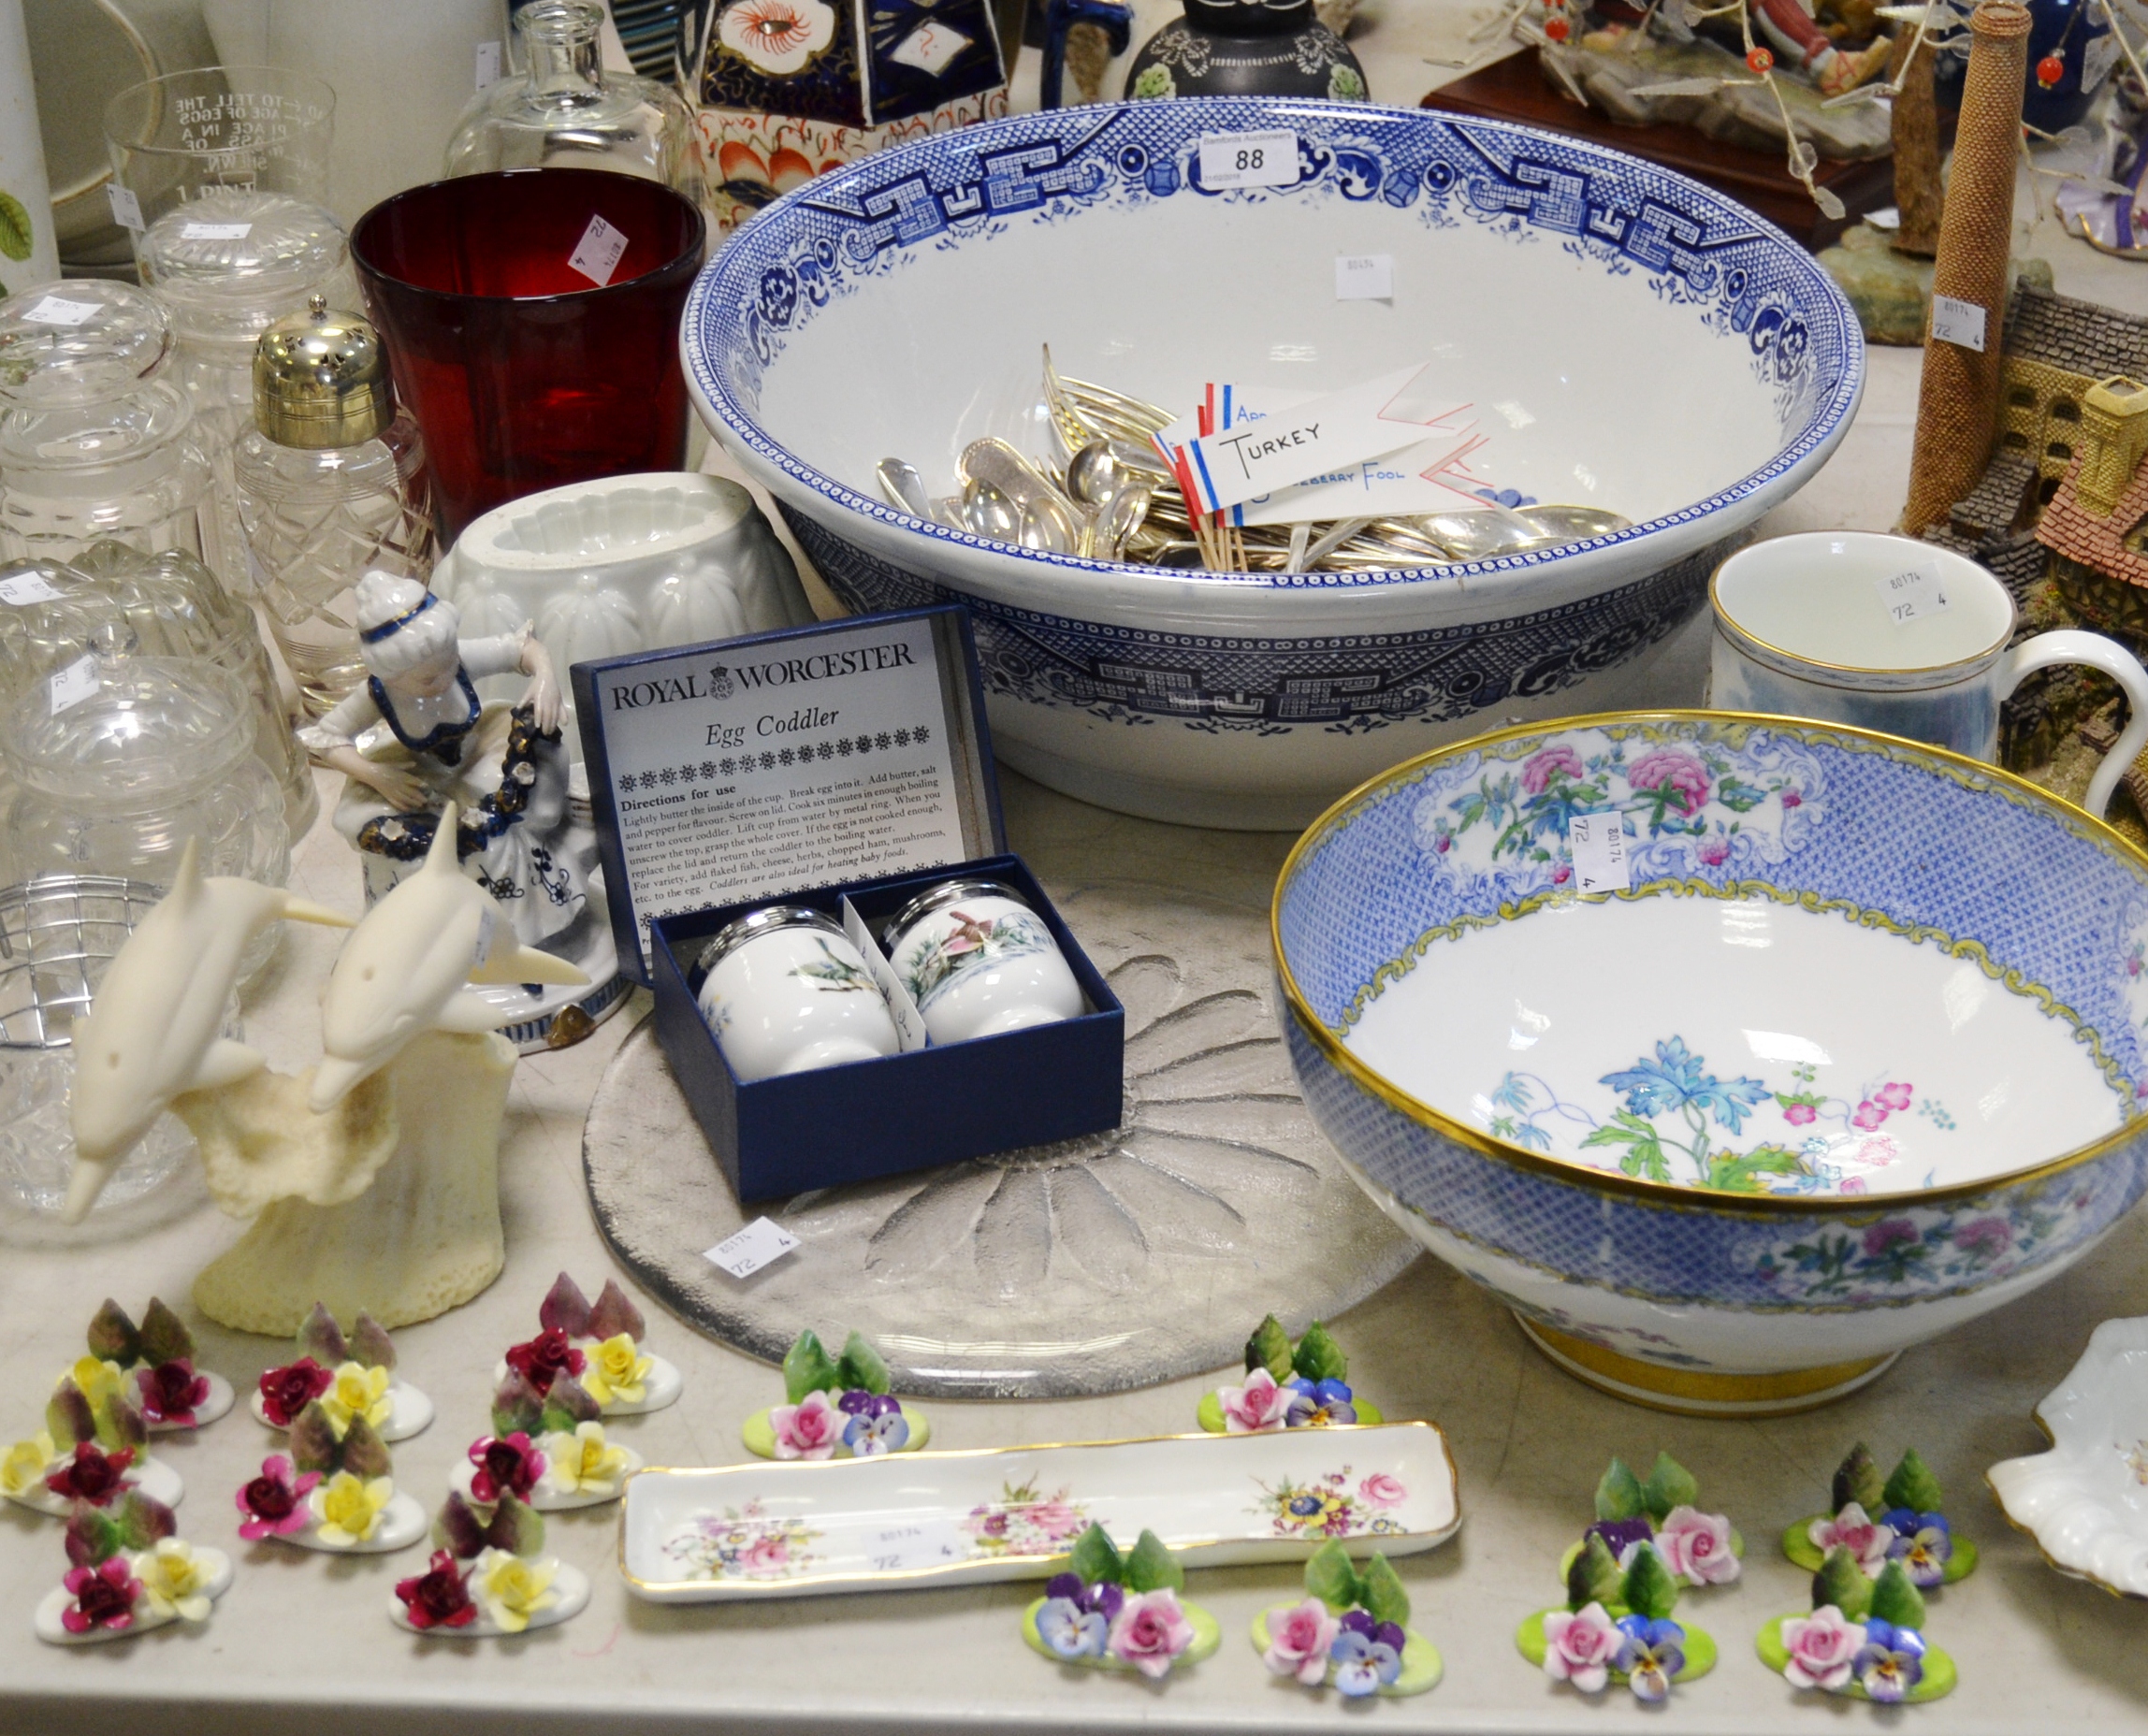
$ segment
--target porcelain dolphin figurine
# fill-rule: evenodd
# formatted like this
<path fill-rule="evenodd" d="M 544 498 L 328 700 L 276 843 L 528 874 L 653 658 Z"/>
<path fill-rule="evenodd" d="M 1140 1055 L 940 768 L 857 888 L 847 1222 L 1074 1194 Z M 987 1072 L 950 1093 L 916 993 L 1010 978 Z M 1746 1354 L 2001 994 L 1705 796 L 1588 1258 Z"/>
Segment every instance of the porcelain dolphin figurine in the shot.
<path fill-rule="evenodd" d="M 515 1013 L 460 991 L 466 984 L 548 983 L 572 986 L 588 983 L 588 976 L 566 960 L 518 944 L 493 897 L 460 871 L 457 841 L 457 806 L 451 803 L 443 810 L 424 865 L 394 887 L 362 919 L 339 955 L 323 997 L 322 1023 L 325 1056 L 313 1077 L 308 1102 L 314 1113 L 326 1113 L 356 1085 L 388 1063 L 411 1041 L 428 1029 L 478 1034 L 512 1021 Z"/>
<path fill-rule="evenodd" d="M 226 1009 L 247 946 L 273 920 L 291 919 L 348 928 L 351 919 L 276 888 L 236 877 L 202 875 L 196 841 L 187 841 L 171 888 L 131 934 L 107 970 L 87 1016 L 76 1022 L 71 1035 L 75 1070 L 70 1116 L 76 1150 L 63 1221 L 77 1223 L 88 1213 L 110 1175 L 176 1096 L 243 1079 L 266 1064 L 259 1051 L 221 1035 Z"/>

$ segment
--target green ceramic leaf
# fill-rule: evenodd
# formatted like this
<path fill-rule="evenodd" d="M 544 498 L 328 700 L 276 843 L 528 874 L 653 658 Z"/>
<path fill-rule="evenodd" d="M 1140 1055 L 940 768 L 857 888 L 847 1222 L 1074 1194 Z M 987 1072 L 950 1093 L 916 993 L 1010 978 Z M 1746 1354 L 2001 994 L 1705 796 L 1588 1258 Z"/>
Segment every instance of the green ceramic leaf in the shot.
<path fill-rule="evenodd" d="M 511 1368 L 495 1392 L 491 1406 L 493 1431 L 497 1437 L 518 1432 L 531 1432 L 540 1429 L 544 1400 L 531 1382 L 519 1371 Z"/>
<path fill-rule="evenodd" d="M 181 1360 L 191 1361 L 196 1353 L 189 1331 L 174 1311 L 159 1298 L 152 1297 L 139 1330 L 138 1353 L 141 1360 L 152 1367 Z"/>
<path fill-rule="evenodd" d="M 1125 1565 L 1116 1547 L 1101 1525 L 1092 1525 L 1081 1537 L 1070 1553 L 1068 1566 L 1085 1584 L 1124 1583 Z"/>
<path fill-rule="evenodd" d="M 582 1383 L 563 1369 L 556 1374 L 546 1394 L 541 1415 L 541 1427 L 547 1432 L 571 1432 L 579 1423 L 599 1420 L 602 1415 L 602 1408 Z"/>
<path fill-rule="evenodd" d="M 1307 1559 L 1303 1582 L 1308 1596 L 1318 1599 L 1338 1614 L 1356 1605 L 1361 1598 L 1361 1587 L 1357 1570 L 1342 1541 L 1329 1539 Z"/>
<path fill-rule="evenodd" d="M 889 1390 L 891 1376 L 882 1358 L 859 1332 L 852 1331 L 847 1339 L 836 1371 L 836 1383 L 845 1391 L 861 1389 L 884 1396 Z"/>
<path fill-rule="evenodd" d="M 1407 1592 L 1384 1554 L 1375 1553 L 1360 1575 L 1360 1602 L 1374 1620 L 1407 1627 L 1412 1607 Z"/>
<path fill-rule="evenodd" d="M 118 1505 L 115 1515 L 119 1534 L 123 1546 L 131 1550 L 148 1549 L 160 1540 L 176 1534 L 176 1517 L 171 1508 L 138 1490 L 128 1490 Z"/>
<path fill-rule="evenodd" d="M 1618 1520 L 1638 1517 L 1644 1511 L 1642 1487 L 1639 1481 L 1623 1460 L 1615 1455 L 1600 1481 L 1595 1495 L 1595 1513 L 1599 1520 Z"/>
<path fill-rule="evenodd" d="M 1869 1516 L 1876 1517 L 1884 1510 L 1884 1485 L 1869 1450 L 1864 1442 L 1857 1442 L 1834 1474 L 1832 1488 L 1832 1512 L 1837 1513 L 1852 1502 L 1859 1504 Z"/>
<path fill-rule="evenodd" d="M 1811 1599 L 1813 1609 L 1831 1604 L 1837 1608 L 1848 1621 L 1861 1621 L 1872 1605 L 1873 1586 L 1848 1548 L 1839 1546 L 1829 1551 L 1812 1582 Z"/>
<path fill-rule="evenodd" d="M 332 1425 L 324 1408 L 317 1399 L 309 1404 L 291 1425 L 287 1439 L 294 1465 L 298 1470 L 329 1473 L 338 1467 L 338 1445 Z"/>
<path fill-rule="evenodd" d="M 1633 1564 L 1625 1573 L 1619 1599 L 1631 1612 L 1656 1619 L 1669 1618 L 1678 1599 L 1678 1584 L 1661 1554 L 1653 1547 L 1642 1547 L 1634 1553 Z"/>
<path fill-rule="evenodd" d="M 1183 1568 L 1152 1530 L 1143 1529 L 1133 1551 L 1125 1556 L 1124 1584 L 1127 1590 L 1139 1594 L 1160 1589 L 1182 1590 L 1184 1583 Z"/>
<path fill-rule="evenodd" d="M 395 1349 L 389 1335 L 368 1312 L 360 1311 L 350 1338 L 350 1348 L 353 1358 L 365 1367 L 394 1370 L 397 1359 Z"/>
<path fill-rule="evenodd" d="M 1198 1663 L 1214 1655 L 1220 1643 L 1221 1629 L 1213 1615 L 1198 1605 L 1181 1599 L 1179 1609 L 1194 1633 L 1187 1649 L 1173 1661 L 1174 1671 Z M 1066 1659 L 1053 1653 L 1036 1629 L 1037 1618 L 1046 1600 L 1040 1597 L 1033 1600 L 1024 1611 L 1022 1628 L 1023 1641 L 1031 1649 L 1051 1661 L 1098 1670 L 1131 1673 L 1134 1667 L 1110 1656 Z"/>
<path fill-rule="evenodd" d="M 802 1331 L 783 1359 L 787 1403 L 799 1404 L 812 1392 L 826 1390 L 834 1385 L 836 1376 L 835 1366 L 812 1330 L 808 1328 Z"/>
<path fill-rule="evenodd" d="M 1949 1653 L 1928 1647 L 1923 1658 L 1923 1671 L 1921 1681 L 1906 1697 L 1908 1703 L 1923 1703 L 1940 1698 L 1956 1686 L 1958 1671 Z M 1789 1662 L 1790 1653 L 1780 1635 L 1783 1624 L 1794 1616 L 1777 1616 L 1764 1625 L 1756 1638 L 1756 1653 L 1766 1667 L 1779 1673 Z M 1846 1697 L 1862 1700 L 1870 1698 L 1853 1680 L 1838 1691 Z"/>
<path fill-rule="evenodd" d="M 1320 1321 L 1314 1321 L 1298 1342 L 1292 1359 L 1292 1367 L 1300 1377 L 1313 1382 L 1329 1379 L 1347 1382 L 1348 1365 L 1346 1356 Z"/>
<path fill-rule="evenodd" d="M 363 1416 L 354 1416 L 339 1445 L 336 1468 L 367 1480 L 390 1474 L 392 1461 L 386 1445 Z"/>
<path fill-rule="evenodd" d="M 1650 1475 L 1642 1488 L 1643 1505 L 1650 1515 L 1660 1520 L 1676 1507 L 1696 1505 L 1700 1494 L 1697 1480 L 1667 1454 L 1660 1452 Z"/>
<path fill-rule="evenodd" d="M 130 1449 L 138 1452 L 146 1447 L 148 1437 L 146 1423 L 139 1410 L 124 1396 L 112 1396 L 97 1410 L 96 1438 L 109 1453 Z"/>
<path fill-rule="evenodd" d="M 1925 1619 L 1925 1600 L 1899 1560 L 1889 1560 L 1872 1587 L 1868 1615 L 1894 1626 L 1922 1629 Z"/>
<path fill-rule="evenodd" d="M 485 1541 L 491 1546 L 523 1557 L 534 1556 L 543 1551 L 545 1533 L 544 1520 L 541 1513 L 510 1493 L 504 1493 L 485 1532 Z"/>
<path fill-rule="evenodd" d="M 65 1529 L 64 1550 L 71 1566 L 96 1566 L 128 1546 L 116 1519 L 84 1500 L 74 1501 Z"/>
<path fill-rule="evenodd" d="M 539 1323 L 543 1331 L 559 1330 L 571 1338 L 588 1337 L 591 1309 L 587 1297 L 568 1273 L 561 1271 L 540 1306 Z"/>
<path fill-rule="evenodd" d="M 435 1547 L 446 1550 L 458 1560 L 472 1560 L 486 1546 L 485 1529 L 468 1501 L 460 1493 L 451 1491 L 434 1521 L 431 1536 Z"/>
<path fill-rule="evenodd" d="M 1287 1334 L 1274 1315 L 1269 1314 L 1245 1344 L 1244 1364 L 1247 1373 L 1265 1367 L 1279 1382 L 1288 1377 L 1292 1370 L 1292 1345 Z"/>
<path fill-rule="evenodd" d="M 1943 1570 L 1942 1584 L 1952 1584 L 1967 1577 L 1977 1568 L 1979 1553 L 1973 1540 L 1960 1533 L 1951 1533 L 1952 1552 Z"/>
<path fill-rule="evenodd" d="M 1213 1388 L 1203 1394 L 1197 1408 L 1197 1421 L 1205 1432 L 1212 1434 L 1227 1433 L 1227 1425 L 1217 1393 Z"/>
<path fill-rule="evenodd" d="M 11 194 L 0 191 L 0 253 L 16 262 L 27 261 L 33 250 L 34 239 L 30 213 L 21 201 Z"/>
<path fill-rule="evenodd" d="M 45 1415 L 46 1428 L 60 1451 L 65 1452 L 76 1443 L 96 1439 L 97 1423 L 85 1396 L 70 1376 L 62 1378 L 48 1404 Z"/>
<path fill-rule="evenodd" d="M 91 1321 L 87 1335 L 87 1345 L 91 1353 L 100 1359 L 117 1363 L 123 1368 L 131 1366 L 141 1356 L 139 1335 L 130 1317 L 111 1298 L 107 1298 Z"/>
<path fill-rule="evenodd" d="M 588 1335 L 602 1341 L 624 1334 L 639 1344 L 646 1336 L 646 1326 L 642 1313 L 615 1280 L 607 1279 L 597 1301 L 589 1309 L 587 1324 Z"/>
<path fill-rule="evenodd" d="M 1882 1497 L 1886 1509 L 1908 1508 L 1920 1513 L 1943 1512 L 1943 1498 L 1940 1485 L 1913 1446 L 1907 1450 L 1885 1483 Z"/>
<path fill-rule="evenodd" d="M 297 1335 L 298 1348 L 302 1355 L 310 1356 L 322 1367 L 332 1369 L 349 1358 L 348 1347 L 339 1325 L 321 1302 L 316 1301 Z"/>
<path fill-rule="evenodd" d="M 1566 1575 L 1568 1608 L 1578 1611 L 1592 1601 L 1609 1604 L 1620 1600 L 1623 1580 L 1616 1559 L 1601 1534 L 1590 1532 L 1574 1556 Z"/>

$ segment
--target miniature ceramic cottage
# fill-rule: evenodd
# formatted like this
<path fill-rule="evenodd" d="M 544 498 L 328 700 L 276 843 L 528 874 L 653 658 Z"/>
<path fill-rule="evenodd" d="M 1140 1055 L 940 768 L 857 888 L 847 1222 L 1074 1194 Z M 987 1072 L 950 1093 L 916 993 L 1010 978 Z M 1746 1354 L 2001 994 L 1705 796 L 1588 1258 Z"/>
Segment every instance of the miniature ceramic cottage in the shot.
<path fill-rule="evenodd" d="M 2084 621 L 2140 644 L 2148 639 L 2148 383 L 2116 374 L 2092 386 L 2080 400 L 2079 454 L 2046 508 L 2037 532 L 2038 542 L 2050 553 L 2050 571 L 2063 598 Z"/>

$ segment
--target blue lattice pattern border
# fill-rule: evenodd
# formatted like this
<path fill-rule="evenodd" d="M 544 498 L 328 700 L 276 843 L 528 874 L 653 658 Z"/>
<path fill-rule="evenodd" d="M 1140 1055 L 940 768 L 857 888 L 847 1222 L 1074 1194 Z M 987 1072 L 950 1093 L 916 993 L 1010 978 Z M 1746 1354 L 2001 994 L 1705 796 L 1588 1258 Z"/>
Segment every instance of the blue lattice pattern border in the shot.
<path fill-rule="evenodd" d="M 1849 304 L 1807 253 L 1751 212 L 1682 176 L 1615 152 L 1525 128 L 1419 111 L 1247 98 L 1197 98 L 1018 115 L 910 143 L 820 178 L 774 203 L 734 236 L 698 280 L 682 323 L 682 354 L 696 389 L 737 441 L 826 501 L 918 538 L 1009 554 L 961 531 L 915 520 L 806 464 L 765 432 L 757 420 L 762 377 L 790 340 L 830 304 L 901 266 L 920 249 L 973 245 L 1009 224 L 1078 221 L 1086 213 L 1180 197 L 1247 203 L 1382 200 L 1433 228 L 1474 222 L 1521 245 L 1550 240 L 1611 275 L 1640 274 L 1657 297 L 1692 309 L 1696 321 L 1748 351 L 1754 373 L 1773 390 L 1785 442 L 1767 464 L 1705 499 L 1589 544 L 1597 550 L 1700 521 L 1763 491 L 1836 436 L 1854 408 L 1863 383 L 1863 341 Z M 1197 147 L 1204 134 L 1279 127 L 1298 132 L 1300 178 L 1290 187 L 1217 190 L 1200 184 Z M 1239 574 L 1216 582 L 1267 588 L 1354 588 L 1423 581 L 1424 569 L 1355 573 Z M 1533 571 L 1562 558 L 1557 549 L 1500 557 L 1443 571 L 1447 578 Z M 1015 557 L 1054 568 L 1095 571 L 1098 563 L 1039 550 Z"/>

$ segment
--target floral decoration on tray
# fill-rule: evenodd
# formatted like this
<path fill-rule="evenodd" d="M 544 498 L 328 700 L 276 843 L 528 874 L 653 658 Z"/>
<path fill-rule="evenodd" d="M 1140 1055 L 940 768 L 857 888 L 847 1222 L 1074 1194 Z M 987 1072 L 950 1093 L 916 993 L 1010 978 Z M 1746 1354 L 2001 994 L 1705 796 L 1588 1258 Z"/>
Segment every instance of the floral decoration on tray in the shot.
<path fill-rule="evenodd" d="M 1951 1692 L 1958 1677 L 1950 1655 L 1928 1644 L 1923 1634 L 1925 1602 L 1901 1558 L 1888 1559 L 1875 1579 L 1868 1577 L 1853 1549 L 1843 1543 L 1830 1548 L 1812 1583 L 1810 1616 L 1782 1615 L 1767 1623 L 1756 1639 L 1761 1659 L 1797 1686 L 1885 1703 L 1928 1701 Z"/>
<path fill-rule="evenodd" d="M 544 1552 L 545 1526 L 537 1510 L 503 1486 L 493 1499 L 468 1500 L 461 1493 L 450 1493 L 432 1526 L 434 1548 L 426 1571 L 396 1583 L 388 1612 L 396 1625 L 414 1633 L 473 1638 L 508 1636 L 565 1622 L 587 1607 L 590 1587 L 586 1574 Z"/>
<path fill-rule="evenodd" d="M 289 1452 L 265 1457 L 258 1473 L 235 1493 L 242 1537 L 251 1541 L 275 1540 L 330 1553 L 384 1554 L 409 1547 L 425 1535 L 424 1511 L 414 1497 L 395 1489 L 390 1451 L 365 1412 L 333 1406 L 326 1396 L 310 1401 L 289 1426 Z"/>
<path fill-rule="evenodd" d="M 384 1441 L 393 1442 L 414 1437 L 429 1425 L 435 1412 L 431 1399 L 414 1386 L 395 1377 L 397 1355 L 389 1334 L 368 1314 L 361 1311 L 348 1338 L 318 1300 L 297 1334 L 298 1357 L 293 1363 L 263 1372 L 250 1405 L 255 1418 L 269 1427 L 287 1430 L 311 1403 L 321 1402 L 340 1425 L 360 1414 Z"/>
<path fill-rule="evenodd" d="M 1646 1543 L 1661 1554 L 1673 1574 L 1691 1587 L 1734 1583 L 1741 1573 L 1745 1541 L 1725 1517 L 1700 1512 L 1698 1481 L 1668 1454 L 1660 1453 L 1647 1479 L 1643 1481 L 1616 1454 L 1600 1482 L 1595 1496 L 1596 1521 L 1561 1559 L 1561 1572 L 1571 1577 L 1591 1534 L 1600 1537 L 1621 1570 L 1631 1565 L 1633 1550 Z"/>
<path fill-rule="evenodd" d="M 1091 1668 L 1136 1671 L 1153 1680 L 1212 1656 L 1220 1642 L 1220 1628 L 1209 1612 L 1181 1599 L 1184 1569 L 1153 1532 L 1144 1528 L 1132 1551 L 1122 1555 L 1101 1526 L 1092 1526 L 1075 1541 L 1067 1570 L 1053 1577 L 1023 1613 L 1023 1635 L 1027 1645 L 1047 1658 Z"/>
<path fill-rule="evenodd" d="M 594 1401 L 602 1417 L 651 1413 L 676 1402 L 684 1383 L 675 1366 L 641 1349 L 646 1330 L 644 1316 L 615 1280 L 607 1280 L 594 1305 L 563 1270 L 540 1306 L 538 1337 L 509 1348 L 495 1373 L 501 1384 L 495 1401 L 496 1415 L 504 1403 L 518 1411 L 532 1401 L 541 1407 L 559 1380 L 571 1377 Z"/>
<path fill-rule="evenodd" d="M 1412 1696 L 1430 1690 L 1441 1679 L 1444 1668 L 1437 1648 L 1409 1627 L 1409 1597 L 1384 1555 L 1374 1553 L 1362 1570 L 1355 1566 L 1342 1542 L 1330 1541 L 1313 1554 L 1305 1566 L 1303 1601 L 1273 1605 L 1255 1617 L 1251 1632 L 1253 1644 L 1272 1674 L 1290 1677 L 1313 1690 L 1332 1685 L 1345 1698 Z"/>
<path fill-rule="evenodd" d="M 1635 1538 L 1615 1555 L 1601 1523 L 1590 1527 L 1566 1572 L 1568 1605 L 1530 1615 L 1517 1628 L 1517 1642 L 1521 1654 L 1556 1681 L 1565 1681 L 1584 1694 L 1600 1694 L 1614 1681 L 1625 1683 L 1639 1700 L 1664 1701 L 1675 1685 L 1705 1674 L 1715 1664 L 1719 1649 L 1707 1632 L 1672 1620 L 1681 1588 L 1665 1555 L 1649 1540 Z"/>
<path fill-rule="evenodd" d="M 1900 1562 L 1912 1584 L 1927 1591 L 1966 1578 L 1977 1566 L 1978 1551 L 1971 1538 L 1956 1534 L 1943 1512 L 1943 1491 L 1915 1448 L 1908 1449 L 1883 1483 L 1867 1445 L 1859 1441 L 1837 1468 L 1832 1485 L 1832 1514 L 1815 1514 L 1790 1526 L 1781 1538 L 1784 1554 L 1795 1565 L 1817 1571 L 1835 1548 L 1846 1548 L 1867 1578 L 1877 1580 L 1890 1561 Z"/>
<path fill-rule="evenodd" d="M 192 1545 L 178 1537 L 170 1507 L 132 1490 L 106 1508 L 77 1501 L 68 1518 L 65 1544 L 69 1566 L 59 1586 L 48 1592 L 36 1607 L 32 1626 L 38 1638 L 53 1644 L 77 1645 L 122 1639 L 181 1620 L 195 1625 L 208 1621 L 213 1601 L 230 1586 L 232 1565 L 224 1551 Z"/>
<path fill-rule="evenodd" d="M 849 1333 L 840 1357 L 832 1359 L 810 1328 L 802 1331 L 783 1360 L 787 1402 L 753 1413 L 742 1427 L 746 1449 L 762 1458 L 815 1460 L 868 1456 L 921 1449 L 930 1439 L 930 1423 L 923 1413 L 889 1395 L 890 1376 L 883 1360 L 859 1332 Z"/>
<path fill-rule="evenodd" d="M 183 1497 L 183 1484 L 175 1469 L 148 1452 L 148 1427 L 140 1409 L 128 1398 L 126 1382 L 113 1365 L 92 1355 L 81 1360 L 60 1382 L 47 1404 L 43 1429 L 8 1446 L 0 1457 L 0 1497 L 54 1518 L 66 1519 L 80 1501 L 103 1509 L 133 1490 L 165 1507 L 176 1507 Z"/>
<path fill-rule="evenodd" d="M 1273 1314 L 1267 1316 L 1245 1344 L 1246 1378 L 1242 1385 L 1220 1387 L 1201 1397 L 1197 1414 L 1201 1427 L 1209 1433 L 1245 1433 L 1356 1424 L 1377 1425 L 1386 1420 L 1377 1406 L 1357 1397 L 1347 1382 L 1348 1359 L 1322 1324 L 1315 1320 L 1295 1345 Z"/>
<path fill-rule="evenodd" d="M 68 1376 L 86 1392 L 111 1382 L 132 1389 L 131 1396 L 151 1433 L 188 1431 L 213 1423 L 232 1410 L 236 1396 L 229 1382 L 211 1373 L 196 1371 L 196 1348 L 187 1327 L 160 1298 L 151 1298 L 139 1326 L 109 1297 L 92 1319 L 86 1337 L 88 1355 L 75 1364 Z"/>

